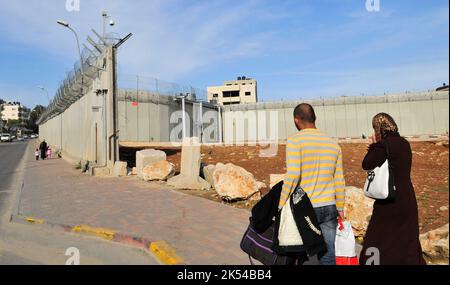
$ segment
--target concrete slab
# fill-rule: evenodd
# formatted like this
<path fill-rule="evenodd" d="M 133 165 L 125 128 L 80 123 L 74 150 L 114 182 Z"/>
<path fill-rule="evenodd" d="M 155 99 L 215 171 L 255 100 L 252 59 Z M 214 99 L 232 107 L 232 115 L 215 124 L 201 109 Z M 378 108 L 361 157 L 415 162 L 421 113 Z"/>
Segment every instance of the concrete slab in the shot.
<path fill-rule="evenodd" d="M 117 161 L 114 166 L 112 172 L 112 176 L 115 177 L 122 177 L 127 176 L 127 162 Z"/>
<path fill-rule="evenodd" d="M 136 161 L 137 175 L 140 179 L 141 178 L 143 177 L 142 172 L 145 167 L 150 164 L 162 161 L 167 159 L 165 152 L 158 150 L 151 149 L 147 149 L 137 152 L 136 153 Z"/>
<path fill-rule="evenodd" d="M 168 185 L 172 186 L 178 189 L 197 190 L 209 190 L 211 187 L 210 183 L 203 179 L 199 176 L 200 170 L 201 159 L 200 146 L 198 138 L 194 137 L 195 138 L 188 138 L 183 141 L 181 160 L 181 174 L 172 178 L 168 180 Z"/>

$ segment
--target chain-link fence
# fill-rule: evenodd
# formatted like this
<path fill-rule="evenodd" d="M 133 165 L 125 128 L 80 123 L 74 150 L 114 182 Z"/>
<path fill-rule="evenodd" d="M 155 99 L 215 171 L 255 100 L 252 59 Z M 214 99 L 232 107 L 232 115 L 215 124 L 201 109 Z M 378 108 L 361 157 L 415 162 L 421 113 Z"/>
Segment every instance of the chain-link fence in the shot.
<path fill-rule="evenodd" d="M 182 85 L 144 76 L 118 74 L 118 109 L 120 137 L 120 142 L 181 142 L 184 137 L 199 137 L 204 143 L 218 142 L 220 138 L 220 119 L 218 106 L 210 104 L 206 101 L 206 91 L 201 89 L 190 86 Z"/>
<path fill-rule="evenodd" d="M 170 82 L 162 80 L 155 78 L 137 75 L 123 74 L 119 74 L 118 79 L 118 85 L 120 90 L 135 91 L 143 91 L 148 92 L 162 96 L 178 96 L 181 94 L 188 94 L 188 98 L 193 101 L 199 101 L 207 102 L 207 94 L 206 90 L 198 88 L 188 85 L 184 85 Z"/>

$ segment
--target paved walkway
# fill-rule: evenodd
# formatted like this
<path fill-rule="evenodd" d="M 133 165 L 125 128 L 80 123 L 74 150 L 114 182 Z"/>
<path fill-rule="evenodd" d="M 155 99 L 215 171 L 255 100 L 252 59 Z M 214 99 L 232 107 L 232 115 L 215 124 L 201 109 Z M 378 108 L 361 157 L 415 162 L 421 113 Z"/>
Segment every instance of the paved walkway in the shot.
<path fill-rule="evenodd" d="M 172 190 L 163 184 L 143 182 L 134 177 L 118 178 L 104 178 L 92 177 L 81 173 L 63 160 L 57 159 L 37 162 L 34 157 L 34 150 L 30 149 L 26 165 L 26 174 L 19 207 L 19 214 L 45 220 L 52 223 L 72 225 L 85 224 L 90 226 L 110 228 L 119 232 L 147 238 L 154 241 L 163 239 L 182 257 L 187 264 L 228 265 L 248 264 L 248 257 L 239 249 L 240 240 L 247 226 L 250 214 L 247 210 L 238 209 L 201 198 L 188 195 Z M 34 147 L 32 142 L 29 147 Z"/>

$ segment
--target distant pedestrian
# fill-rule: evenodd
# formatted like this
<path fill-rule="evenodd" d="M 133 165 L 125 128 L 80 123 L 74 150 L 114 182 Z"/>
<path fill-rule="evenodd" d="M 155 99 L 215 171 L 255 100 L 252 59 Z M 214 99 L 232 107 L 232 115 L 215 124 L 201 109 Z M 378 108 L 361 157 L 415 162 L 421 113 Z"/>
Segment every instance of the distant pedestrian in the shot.
<path fill-rule="evenodd" d="M 49 146 L 47 150 L 47 158 L 50 159 L 52 158 L 52 150 L 50 146 Z"/>
<path fill-rule="evenodd" d="M 39 150 L 40 149 L 36 149 L 35 154 L 36 159 L 38 162 L 39 158 L 39 153 L 40 155 Z"/>
<path fill-rule="evenodd" d="M 41 156 L 41 159 L 44 160 L 46 159 L 47 151 L 48 146 L 45 140 L 43 140 L 42 143 L 41 143 L 39 148 Z"/>
<path fill-rule="evenodd" d="M 396 190 L 395 201 L 376 200 L 373 209 L 373 213 L 365 236 L 359 264 L 363 265 L 372 264 L 369 249 L 378 249 L 379 257 L 377 264 L 382 265 L 426 265 L 423 258 L 421 244 L 419 238 L 419 224 L 418 209 L 416 197 L 411 179 L 412 153 L 411 147 L 408 141 L 399 135 L 397 124 L 391 116 L 381 112 L 373 118 L 374 135 L 372 137 L 370 146 L 362 164 L 363 169 L 368 171 L 380 166 L 389 158 L 389 166 L 391 167 Z"/>

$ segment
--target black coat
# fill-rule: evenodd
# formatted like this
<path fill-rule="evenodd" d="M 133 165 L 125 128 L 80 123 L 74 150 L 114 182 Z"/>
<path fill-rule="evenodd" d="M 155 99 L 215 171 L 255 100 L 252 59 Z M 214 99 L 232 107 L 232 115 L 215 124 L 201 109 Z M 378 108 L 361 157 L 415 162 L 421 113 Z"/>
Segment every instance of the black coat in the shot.
<path fill-rule="evenodd" d="M 272 249 L 280 255 L 301 254 L 307 254 L 310 256 L 318 255 L 320 256 L 327 251 L 326 245 L 320 230 L 320 226 L 315 215 L 312 205 L 306 193 L 302 192 L 303 196 L 299 195 L 299 199 L 289 199 L 293 213 L 294 219 L 303 241 L 303 245 L 299 246 L 292 246 L 286 247 L 278 245 L 278 236 L 280 221 L 280 214 L 278 209 L 283 183 L 282 181 L 272 188 L 270 192 L 263 197 L 252 209 L 252 227 L 259 233 L 263 233 L 274 223 L 274 241 Z"/>
<path fill-rule="evenodd" d="M 361 255 L 360 264 L 365 265 L 368 257 L 365 253 L 367 249 L 372 247 L 378 249 L 380 254 L 380 265 L 421 265 L 425 264 L 419 239 L 419 233 L 418 210 L 416 198 L 410 176 L 412 163 L 412 152 L 409 142 L 397 134 L 391 133 L 381 141 L 370 146 L 367 154 L 364 159 L 362 166 L 364 170 L 371 170 L 383 164 L 387 158 L 386 143 L 388 146 L 390 159 L 389 163 L 392 168 L 396 189 L 396 196 L 394 201 L 377 200 L 374 205 L 373 214 L 367 230 Z"/>
<path fill-rule="evenodd" d="M 41 158 L 44 159 L 46 158 L 46 154 L 48 147 L 47 143 L 44 140 L 40 145 L 39 149 L 40 149 L 41 154 Z"/>

